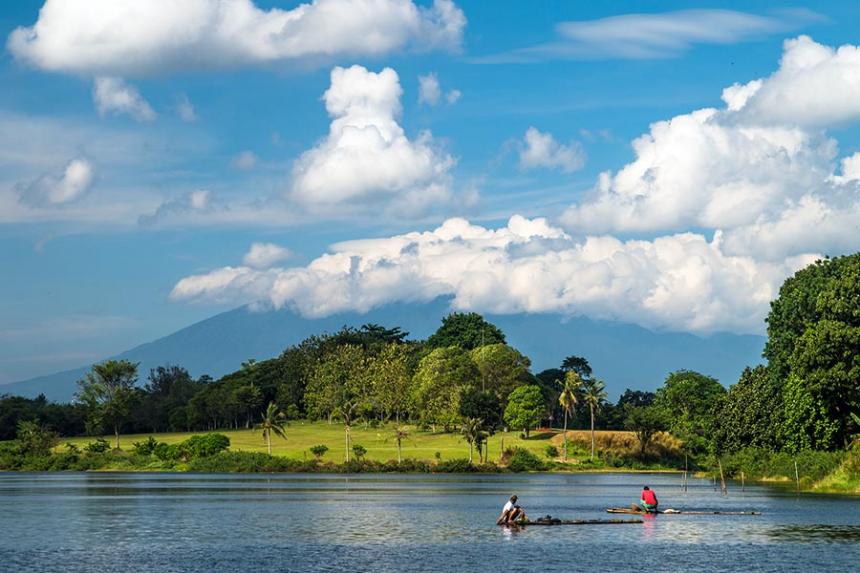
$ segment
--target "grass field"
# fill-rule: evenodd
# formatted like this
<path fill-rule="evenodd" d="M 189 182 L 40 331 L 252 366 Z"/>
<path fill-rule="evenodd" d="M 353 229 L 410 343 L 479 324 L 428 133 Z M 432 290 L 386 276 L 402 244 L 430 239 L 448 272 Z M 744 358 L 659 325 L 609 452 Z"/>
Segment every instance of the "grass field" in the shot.
<path fill-rule="evenodd" d="M 318 444 L 325 444 L 330 449 L 322 459 L 341 463 L 344 459 L 345 447 L 344 428 L 342 424 L 329 424 L 325 422 L 310 422 L 294 421 L 286 429 L 287 440 L 276 437 L 272 438 L 273 454 L 296 459 L 313 459 L 309 448 Z M 423 460 L 434 460 L 438 451 L 442 460 L 469 457 L 469 447 L 459 434 L 423 431 L 411 427 L 409 437 L 402 442 L 402 457 Z M 514 446 L 524 447 L 547 460 L 545 451 L 548 445 L 555 445 L 561 452 L 562 434 L 561 430 L 539 430 L 531 433 L 530 439 L 522 439 L 519 432 L 497 433 L 489 439 L 489 457 L 491 461 L 498 460 L 503 447 L 508 448 Z M 370 428 L 356 426 L 351 429 L 352 445 L 359 444 L 367 449 L 366 460 L 387 461 L 397 458 L 396 443 L 393 437 L 394 424 L 386 427 Z M 230 438 L 232 451 L 266 452 L 266 445 L 260 430 L 218 430 Z M 586 444 L 590 444 L 590 433 L 585 431 L 569 431 L 569 462 L 574 463 L 589 456 Z M 179 442 L 189 437 L 194 433 L 163 433 L 157 434 L 121 435 L 121 449 L 130 450 L 134 442 L 143 440 L 152 435 L 159 441 L 169 444 Z M 596 434 L 598 444 L 629 443 L 633 436 L 627 432 L 598 432 Z M 93 441 L 93 437 L 64 439 L 57 451 L 65 450 L 64 444 L 68 442 L 81 446 Z M 112 445 L 114 436 L 104 436 Z M 477 451 L 473 456 L 477 463 Z"/>

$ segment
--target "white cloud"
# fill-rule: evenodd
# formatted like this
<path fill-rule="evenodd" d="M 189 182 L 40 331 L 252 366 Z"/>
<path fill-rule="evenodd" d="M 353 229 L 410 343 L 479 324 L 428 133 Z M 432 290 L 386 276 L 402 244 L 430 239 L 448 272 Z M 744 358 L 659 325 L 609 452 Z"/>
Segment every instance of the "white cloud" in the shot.
<path fill-rule="evenodd" d="M 451 0 L 435 0 L 430 7 L 417 6 L 410 0 L 314 0 L 291 9 L 260 9 L 250 0 L 86 0 L 46 0 L 33 27 L 18 27 L 8 36 L 8 49 L 19 61 L 44 70 L 88 75 L 133 76 L 205 68 L 218 68 L 288 61 L 324 61 L 337 56 L 377 56 L 408 48 L 458 50 L 467 18 Z"/>
<path fill-rule="evenodd" d="M 837 175 L 838 144 L 819 125 L 850 120 L 855 112 L 846 94 L 854 94 L 860 74 L 860 60 L 853 72 L 848 66 L 856 49 L 844 46 L 835 51 L 804 38 L 787 42 L 780 68 L 771 77 L 724 89 L 725 109 L 703 109 L 652 124 L 650 131 L 633 142 L 634 160 L 615 173 L 603 173 L 592 195 L 567 210 L 560 219 L 567 228 L 580 233 L 626 232 L 660 232 L 699 228 L 720 231 L 726 252 L 775 259 L 802 252 L 840 253 L 860 248 L 860 187 L 856 180 L 860 164 L 853 156 L 842 160 L 842 175 Z M 819 104 L 806 96 L 812 90 L 821 95 Z M 793 100 L 795 104 L 780 106 L 777 102 Z"/>
<path fill-rule="evenodd" d="M 409 214 L 422 212 L 453 201 L 448 172 L 455 162 L 451 156 L 439 148 L 429 131 L 422 132 L 415 140 L 410 140 L 396 120 L 401 112 L 400 98 L 402 93 L 397 73 L 389 67 L 376 74 L 360 66 L 348 68 L 335 67 L 331 74 L 331 85 L 324 95 L 327 111 L 333 119 L 328 136 L 315 147 L 303 153 L 294 163 L 291 198 L 312 210 L 327 210 L 350 203 L 354 206 L 359 202 L 366 208 L 369 203 L 384 199 L 388 210 Z"/>
<path fill-rule="evenodd" d="M 821 16 L 809 10 L 782 10 L 768 16 L 723 9 L 694 9 L 651 14 L 639 13 L 618 15 L 594 20 L 561 22 L 556 27 L 557 39 L 553 42 L 477 59 L 484 63 L 529 62 L 551 59 L 644 59 L 676 57 L 696 44 L 733 44 L 797 28 L 811 21 L 820 20 Z"/>
<path fill-rule="evenodd" d="M 176 108 L 176 112 L 182 121 L 189 123 L 196 121 L 198 118 L 196 111 L 193 105 L 186 94 L 180 94 L 177 99 Z"/>
<path fill-rule="evenodd" d="M 129 85 L 120 78 L 103 76 L 95 79 L 93 91 L 93 98 L 100 115 L 104 116 L 110 114 L 127 114 L 139 121 L 152 121 L 156 118 L 156 114 L 148 103 L 133 86 Z"/>
<path fill-rule="evenodd" d="M 231 302 L 264 302 L 275 307 L 289 306 L 310 317 L 350 310 L 364 312 L 391 301 L 426 301 L 442 296 L 452 297 L 453 308 L 498 313 L 539 312 L 582 314 L 598 319 L 616 319 L 652 327 L 704 332 L 719 330 L 759 332 L 770 300 L 775 296 L 783 278 L 814 258 L 808 255 L 776 263 L 759 263 L 749 257 L 725 255 L 718 241 L 708 242 L 701 235 L 689 233 L 661 237 L 651 241 L 623 241 L 610 237 L 589 237 L 578 242 L 542 219 L 530 220 L 514 215 L 505 227 L 494 230 L 470 224 L 464 219 L 450 219 L 433 231 L 338 244 L 306 267 L 258 269 L 247 266 L 227 267 L 181 279 L 170 294 L 176 300 Z"/>
<path fill-rule="evenodd" d="M 462 94 L 459 90 L 453 89 L 443 94 L 439 80 L 435 73 L 430 73 L 426 75 L 419 75 L 419 92 L 418 103 L 433 106 L 437 105 L 443 98 L 450 106 L 458 101 Z"/>
<path fill-rule="evenodd" d="M 67 204 L 75 201 L 85 194 L 91 187 L 94 180 L 94 169 L 92 164 L 86 159 L 77 158 L 70 161 L 66 166 L 61 176 L 46 174 L 28 184 L 18 186 L 20 202 L 36 207 L 55 206 Z"/>
<path fill-rule="evenodd" d="M 280 262 L 289 259 L 292 255 L 290 250 L 272 243 L 253 243 L 248 251 L 243 258 L 243 265 L 250 268 L 260 270 L 269 268 Z"/>
<path fill-rule="evenodd" d="M 526 132 L 519 153 L 519 162 L 522 169 L 544 168 L 559 169 L 568 173 L 581 169 L 585 162 L 585 153 L 579 143 L 574 141 L 567 145 L 562 145 L 549 133 L 542 132 L 531 126 Z"/>
<path fill-rule="evenodd" d="M 432 73 L 430 74 L 419 76 L 419 96 L 418 100 L 419 104 L 425 104 L 435 106 L 439 101 L 442 96 L 441 88 L 436 73 Z"/>
<path fill-rule="evenodd" d="M 212 196 L 211 192 L 207 190 L 196 190 L 165 201 L 158 206 L 153 213 L 142 215 L 138 219 L 138 223 L 142 225 L 150 225 L 157 224 L 169 219 L 180 216 L 185 216 L 191 213 L 207 212 L 211 210 Z"/>
<path fill-rule="evenodd" d="M 256 166 L 259 159 L 253 152 L 247 150 L 241 152 L 234 157 L 231 162 L 231 166 L 236 169 L 247 171 L 252 169 Z"/>

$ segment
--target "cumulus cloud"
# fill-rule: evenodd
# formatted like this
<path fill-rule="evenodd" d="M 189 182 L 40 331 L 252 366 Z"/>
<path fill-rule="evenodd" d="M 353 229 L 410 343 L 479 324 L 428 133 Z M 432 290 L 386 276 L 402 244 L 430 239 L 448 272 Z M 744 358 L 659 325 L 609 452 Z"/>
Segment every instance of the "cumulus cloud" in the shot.
<path fill-rule="evenodd" d="M 252 0 L 146 0 L 46 0 L 33 27 L 18 27 L 8 37 L 7 48 L 19 61 L 44 70 L 88 75 L 131 76 L 205 68 L 216 68 L 315 59 L 322 61 L 338 56 L 378 56 L 407 48 L 458 50 L 467 18 L 451 0 L 436 0 L 429 6 L 418 6 L 410 0 L 314 0 L 289 10 L 258 8 Z"/>
<path fill-rule="evenodd" d="M 290 258 L 292 254 L 290 250 L 273 243 L 253 243 L 248 251 L 243 258 L 243 266 L 259 270 L 267 269 L 281 262 Z"/>
<path fill-rule="evenodd" d="M 253 169 L 256 166 L 259 159 L 253 152 L 247 150 L 239 153 L 232 159 L 231 164 L 233 168 L 245 171 Z"/>
<path fill-rule="evenodd" d="M 544 168 L 559 169 L 568 173 L 576 171 L 582 168 L 585 162 L 585 153 L 579 143 L 574 141 L 567 145 L 560 144 L 550 133 L 542 132 L 531 126 L 526 132 L 519 153 L 519 162 L 522 169 Z"/>
<path fill-rule="evenodd" d="M 142 225 L 152 225 L 157 224 L 171 218 L 186 215 L 192 213 L 208 212 L 211 208 L 212 198 L 211 192 L 207 190 L 196 190 L 165 201 L 158 206 L 155 211 L 149 214 L 141 215 L 137 222 Z"/>
<path fill-rule="evenodd" d="M 704 332 L 719 330 L 759 332 L 768 303 L 775 295 L 784 277 L 813 259 L 809 254 L 777 263 L 760 263 L 751 258 L 724 254 L 718 241 L 709 242 L 701 235 L 689 233 L 666 236 L 650 241 L 623 241 L 607 236 L 575 240 L 543 219 L 528 219 L 514 215 L 504 227 L 492 229 L 474 225 L 463 219 L 450 219 L 432 231 L 341 243 L 305 267 L 256 269 L 246 265 L 221 268 L 205 274 L 186 277 L 176 284 L 171 295 L 174 300 L 233 302 L 265 302 L 275 307 L 289 306 L 307 316 L 319 316 L 347 310 L 366 311 L 391 301 L 426 301 L 442 296 L 452 298 L 452 307 L 496 313 L 547 312 L 584 315 L 599 319 L 618 319 L 652 327 Z"/>
<path fill-rule="evenodd" d="M 434 72 L 429 74 L 419 76 L 419 95 L 418 100 L 419 104 L 425 104 L 431 106 L 437 105 L 443 98 L 448 104 L 452 104 L 459 100 L 462 94 L 460 90 L 454 89 L 450 90 L 444 94 L 437 76 Z"/>
<path fill-rule="evenodd" d="M 100 115 L 104 116 L 110 114 L 118 115 L 127 114 L 139 121 L 152 121 L 156 118 L 156 114 L 147 101 L 143 98 L 135 87 L 128 84 L 120 78 L 114 77 L 97 77 L 94 83 L 93 98 Z"/>
<path fill-rule="evenodd" d="M 19 199 L 23 203 L 35 207 L 58 206 L 74 202 L 84 195 L 91 187 L 94 180 L 94 167 L 87 159 L 76 158 L 69 162 L 60 176 L 46 174 L 28 184 L 18 184 Z"/>
<path fill-rule="evenodd" d="M 327 110 L 332 119 L 328 136 L 315 147 L 303 153 L 293 164 L 291 198 L 313 210 L 323 210 L 339 205 L 360 201 L 366 206 L 368 202 L 384 199 L 388 209 L 406 213 L 417 213 L 451 201 L 449 169 L 455 164 L 454 159 L 437 145 L 429 131 L 421 132 L 416 139 L 410 140 L 396 120 L 401 112 L 400 99 L 402 92 L 397 73 L 389 67 L 375 74 L 360 66 L 347 68 L 335 67 L 331 74 L 331 85 L 324 95 Z"/>
<path fill-rule="evenodd" d="M 780 68 L 770 77 L 732 86 L 723 92 L 726 109 L 706 108 L 652 124 L 649 132 L 633 141 L 634 160 L 619 170 L 602 174 L 591 196 L 568 209 L 560 219 L 566 228 L 582 233 L 625 232 L 659 232 L 698 228 L 720 231 L 726 252 L 775 259 L 807 251 L 834 253 L 860 248 L 857 223 L 860 219 L 860 189 L 855 178 L 860 170 L 853 156 L 842 160 L 842 175 L 837 174 L 838 144 L 820 126 L 850 120 L 855 112 L 846 94 L 859 96 L 860 59 L 852 69 L 848 64 L 856 48 L 844 46 L 835 51 L 803 37 L 787 42 Z M 806 96 L 812 90 L 821 95 L 818 101 Z M 778 104 L 792 99 L 794 104 Z"/>

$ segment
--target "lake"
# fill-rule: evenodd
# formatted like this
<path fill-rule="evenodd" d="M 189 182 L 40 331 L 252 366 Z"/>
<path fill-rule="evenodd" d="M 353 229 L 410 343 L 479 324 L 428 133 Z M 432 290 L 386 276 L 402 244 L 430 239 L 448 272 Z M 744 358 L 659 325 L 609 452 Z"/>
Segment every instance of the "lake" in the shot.
<path fill-rule="evenodd" d="M 367 571 L 385 572 L 616 571 L 857 571 L 860 566 L 860 498 L 795 494 L 790 490 L 730 484 L 728 497 L 723 497 L 708 480 L 691 480 L 686 494 L 677 475 L 574 474 L 504 475 L 343 475 L 57 474 L 0 474 L 0 567 L 1 571 L 78 572 L 248 572 Z M 532 518 L 549 513 L 560 518 L 607 518 L 604 508 L 632 503 L 645 483 L 655 489 L 664 508 L 762 511 L 762 516 L 656 516 L 634 525 L 531 527 L 513 531 L 493 524 L 505 500 L 515 492 Z"/>

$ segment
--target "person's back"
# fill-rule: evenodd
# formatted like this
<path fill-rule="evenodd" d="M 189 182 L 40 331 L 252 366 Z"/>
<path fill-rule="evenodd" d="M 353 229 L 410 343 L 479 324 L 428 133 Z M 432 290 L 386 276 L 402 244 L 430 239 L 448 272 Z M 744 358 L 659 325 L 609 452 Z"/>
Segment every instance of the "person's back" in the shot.
<path fill-rule="evenodd" d="M 643 508 L 647 511 L 655 511 L 658 506 L 658 500 L 655 493 L 647 486 L 645 486 L 641 494 L 641 504 Z"/>

